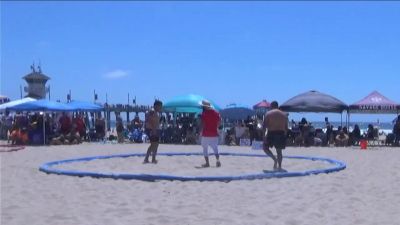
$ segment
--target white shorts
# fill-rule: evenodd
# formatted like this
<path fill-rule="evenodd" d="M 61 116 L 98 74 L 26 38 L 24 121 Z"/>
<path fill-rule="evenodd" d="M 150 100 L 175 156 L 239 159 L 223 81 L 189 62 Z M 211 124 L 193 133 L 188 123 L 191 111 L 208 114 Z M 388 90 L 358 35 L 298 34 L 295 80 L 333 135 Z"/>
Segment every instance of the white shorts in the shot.
<path fill-rule="evenodd" d="M 201 144 L 203 148 L 203 153 L 205 157 L 208 157 L 208 146 L 210 146 L 213 150 L 215 155 L 218 155 L 218 136 L 214 137 L 201 137 Z"/>

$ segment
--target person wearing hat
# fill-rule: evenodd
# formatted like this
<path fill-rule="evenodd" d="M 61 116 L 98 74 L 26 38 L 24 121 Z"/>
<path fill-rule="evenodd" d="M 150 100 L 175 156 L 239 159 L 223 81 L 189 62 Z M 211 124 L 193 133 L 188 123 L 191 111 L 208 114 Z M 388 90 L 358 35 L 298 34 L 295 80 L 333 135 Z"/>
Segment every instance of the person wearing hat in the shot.
<path fill-rule="evenodd" d="M 218 144 L 218 127 L 220 123 L 220 114 L 211 106 L 210 102 L 204 100 L 200 102 L 203 109 L 201 116 L 201 144 L 203 148 L 203 153 L 206 163 L 201 166 L 204 167 L 210 167 L 208 153 L 208 145 L 213 149 L 216 159 L 216 166 L 220 168 L 221 164 L 219 159 Z"/>
<path fill-rule="evenodd" d="M 286 136 L 288 128 L 288 117 L 286 113 L 282 111 L 278 108 L 278 101 L 272 101 L 270 107 L 272 108 L 266 114 L 264 120 L 264 131 L 267 130 L 267 134 L 264 138 L 264 142 L 263 147 L 264 152 L 273 159 L 274 163 L 273 169 L 281 170 L 282 158 L 283 158 L 282 154 L 282 150 L 286 147 Z M 275 146 L 277 154 L 277 157 L 274 156 L 270 149 Z"/>

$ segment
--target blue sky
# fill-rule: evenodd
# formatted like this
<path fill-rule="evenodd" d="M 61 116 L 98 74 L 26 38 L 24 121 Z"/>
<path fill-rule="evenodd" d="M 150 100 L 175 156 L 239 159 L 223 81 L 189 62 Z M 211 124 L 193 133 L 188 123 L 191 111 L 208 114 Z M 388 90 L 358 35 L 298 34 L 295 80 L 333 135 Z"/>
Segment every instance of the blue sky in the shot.
<path fill-rule="evenodd" d="M 105 101 L 106 92 L 110 103 L 126 103 L 128 94 L 136 96 L 138 104 L 151 104 L 155 97 L 165 101 L 177 95 L 193 93 L 208 97 L 223 107 L 230 103 L 238 103 L 250 106 L 264 99 L 269 101 L 276 100 L 281 103 L 298 94 L 314 89 L 334 96 L 349 104 L 356 102 L 375 89 L 396 102 L 400 102 L 400 2 L 345 2 L 321 1 L 299 2 L 295 1 L 279 2 L 260 1 L 252 2 L 193 2 L 137 2 L 133 1 L 111 2 L 1 2 L 1 68 L 0 93 L 14 99 L 20 98 L 19 85 L 27 85 L 21 78 L 28 73 L 33 62 L 41 62 L 43 72 L 50 77 L 51 98 L 66 101 L 66 95 L 70 89 L 74 100 L 92 100 L 94 88 L 98 94 L 100 101 Z M 374 119 L 379 116 L 371 115 L 364 118 Z"/>

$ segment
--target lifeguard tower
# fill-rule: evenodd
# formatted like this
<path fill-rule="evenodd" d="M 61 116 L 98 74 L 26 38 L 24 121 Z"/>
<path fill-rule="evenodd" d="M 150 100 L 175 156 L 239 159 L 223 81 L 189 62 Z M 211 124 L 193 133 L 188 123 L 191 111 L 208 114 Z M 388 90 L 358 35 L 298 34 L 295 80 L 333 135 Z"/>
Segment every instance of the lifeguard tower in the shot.
<path fill-rule="evenodd" d="M 37 99 L 42 99 L 46 98 L 46 93 L 50 92 L 49 91 L 49 87 L 46 87 L 46 83 L 50 78 L 42 73 L 40 65 L 36 68 L 38 69 L 36 71 L 34 63 L 31 67 L 32 72 L 23 77 L 23 78 L 28 84 L 29 85 L 24 87 L 24 91 L 28 94 L 24 97 L 29 97 Z"/>

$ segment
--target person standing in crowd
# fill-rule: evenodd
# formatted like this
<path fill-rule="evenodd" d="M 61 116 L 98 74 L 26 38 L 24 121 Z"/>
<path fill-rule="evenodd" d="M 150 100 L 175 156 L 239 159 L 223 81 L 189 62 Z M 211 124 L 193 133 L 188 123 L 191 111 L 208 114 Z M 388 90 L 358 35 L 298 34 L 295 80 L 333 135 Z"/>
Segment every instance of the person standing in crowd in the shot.
<path fill-rule="evenodd" d="M 399 146 L 400 144 L 400 114 L 397 118 L 396 122 L 393 128 L 393 133 L 395 136 L 394 144 L 395 146 Z"/>
<path fill-rule="evenodd" d="M 220 122 L 220 114 L 212 108 L 210 102 L 203 100 L 201 103 L 203 110 L 201 117 L 201 144 L 203 148 L 203 153 L 205 160 L 205 164 L 202 165 L 202 167 L 210 167 L 209 160 L 208 149 L 208 145 L 213 149 L 216 159 L 216 167 L 220 167 L 221 163 L 219 159 L 218 144 L 218 140 L 219 138 L 218 133 L 218 129 Z"/>
<path fill-rule="evenodd" d="M 143 163 L 149 163 L 149 159 L 150 155 L 152 156 L 152 160 L 151 162 L 155 164 L 158 162 L 156 159 L 157 152 L 159 144 L 160 134 L 160 118 L 159 113 L 161 112 L 162 106 L 162 102 L 158 100 L 155 100 L 153 107 L 149 112 L 146 119 L 145 126 L 146 130 L 148 133 L 147 134 L 150 140 L 150 145 L 148 149 Z"/>
<path fill-rule="evenodd" d="M 277 170 L 282 170 L 282 151 L 286 146 L 286 135 L 288 128 L 288 118 L 286 113 L 282 111 L 278 108 L 278 102 L 274 100 L 271 104 L 271 110 L 266 113 L 263 125 L 264 129 L 264 134 L 266 130 L 267 132 L 266 136 L 264 136 L 264 140 L 263 149 L 266 154 L 272 158 L 274 162 L 274 167 L 273 165 L 274 170 L 279 169 Z M 275 146 L 277 154 L 277 157 L 274 156 L 270 149 Z"/>
<path fill-rule="evenodd" d="M 116 117 L 116 125 L 117 139 L 118 143 L 124 143 L 124 128 L 123 121 L 119 113 Z"/>

